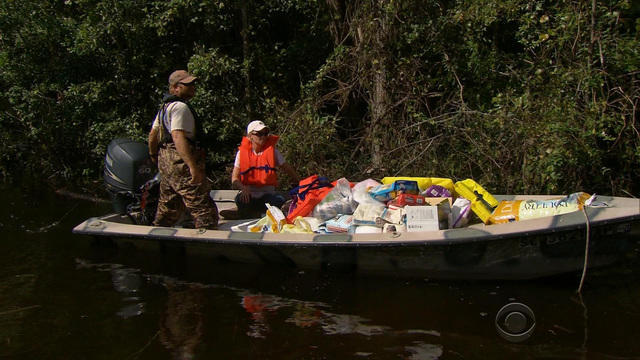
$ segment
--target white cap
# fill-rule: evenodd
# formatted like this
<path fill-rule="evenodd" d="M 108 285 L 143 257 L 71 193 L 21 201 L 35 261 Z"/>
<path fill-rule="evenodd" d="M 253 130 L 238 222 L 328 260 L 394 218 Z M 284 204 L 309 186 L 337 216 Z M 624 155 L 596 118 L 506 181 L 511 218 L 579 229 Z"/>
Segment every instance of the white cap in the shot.
<path fill-rule="evenodd" d="M 256 120 L 251 122 L 250 122 L 248 126 L 247 127 L 247 134 L 251 134 L 253 132 L 258 132 L 263 129 L 268 127 L 260 120 Z"/>

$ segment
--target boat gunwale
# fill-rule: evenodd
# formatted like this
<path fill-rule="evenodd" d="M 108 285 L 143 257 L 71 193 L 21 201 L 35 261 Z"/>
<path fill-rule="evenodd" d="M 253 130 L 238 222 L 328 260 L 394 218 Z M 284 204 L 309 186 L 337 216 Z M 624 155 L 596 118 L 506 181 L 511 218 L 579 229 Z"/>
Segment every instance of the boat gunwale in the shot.
<path fill-rule="evenodd" d="M 287 246 L 298 247 L 361 247 L 426 246 L 436 246 L 474 243 L 513 238 L 523 238 L 543 234 L 553 234 L 583 229 L 587 226 L 586 222 L 570 221 L 563 225 L 561 221 L 575 215 L 575 212 L 555 216 L 502 224 L 488 225 L 493 229 L 503 229 L 507 226 L 513 227 L 526 221 L 528 225 L 535 225 L 535 220 L 543 225 L 549 223 L 549 218 L 553 218 L 554 227 L 537 225 L 523 231 L 517 231 L 493 233 L 482 230 L 486 226 L 482 224 L 476 224 L 465 228 L 440 230 L 431 232 L 401 233 L 414 238 L 420 234 L 439 234 L 439 237 L 430 239 L 395 239 L 390 233 L 363 234 L 286 234 L 288 238 L 302 236 L 312 240 L 281 240 L 272 238 L 283 234 L 238 232 L 221 230 L 207 230 L 195 236 L 182 233 L 178 231 L 199 231 L 195 229 L 168 228 L 140 225 L 126 224 L 105 220 L 114 214 L 88 219 L 74 228 L 72 232 L 78 234 L 119 238 L 129 238 L 187 243 L 241 245 Z M 640 201 L 634 198 L 638 203 L 638 208 L 636 212 L 625 216 L 590 219 L 589 223 L 591 227 L 599 227 L 618 224 L 631 223 L 640 219 Z M 122 226 L 132 226 L 150 228 L 146 234 L 117 231 L 104 232 L 104 228 L 92 230 L 88 225 L 94 221 L 100 221 L 106 224 L 110 223 Z M 174 230 L 172 235 L 156 234 L 150 234 L 154 229 L 167 229 Z M 477 235 L 461 236 L 462 232 L 477 232 Z M 243 234 L 251 236 L 256 239 L 242 239 Z M 587 212 L 598 211 L 598 207 L 594 209 L 589 208 Z M 220 237 L 215 233 L 224 233 L 225 237 Z M 382 237 L 392 237 L 388 239 L 378 239 Z M 453 235 L 447 239 L 447 234 Z M 373 240 L 366 238 L 379 238 Z M 337 240 L 332 241 L 332 237 Z"/>

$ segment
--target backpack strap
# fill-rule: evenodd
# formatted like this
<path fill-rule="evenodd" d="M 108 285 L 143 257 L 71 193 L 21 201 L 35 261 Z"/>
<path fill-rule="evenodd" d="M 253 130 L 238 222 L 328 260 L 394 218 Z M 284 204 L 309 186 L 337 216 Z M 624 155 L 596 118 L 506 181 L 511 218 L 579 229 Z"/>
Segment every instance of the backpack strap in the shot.
<path fill-rule="evenodd" d="M 297 196 L 300 200 L 304 201 L 305 198 L 308 192 L 312 190 L 319 189 L 325 187 L 333 187 L 333 186 L 327 177 L 319 177 L 315 179 L 310 183 L 304 185 L 300 185 L 290 190 L 290 195 Z"/>

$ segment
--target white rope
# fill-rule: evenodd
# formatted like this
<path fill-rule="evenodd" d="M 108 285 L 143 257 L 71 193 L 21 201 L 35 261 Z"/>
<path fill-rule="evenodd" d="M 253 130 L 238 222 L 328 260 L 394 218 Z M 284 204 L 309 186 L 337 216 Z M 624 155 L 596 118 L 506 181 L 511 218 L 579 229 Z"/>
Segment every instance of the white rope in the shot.
<path fill-rule="evenodd" d="M 579 286 L 576 293 L 580 294 L 583 286 L 586 275 L 588 262 L 589 245 L 590 231 L 590 224 L 588 216 L 586 210 L 586 204 L 582 206 L 582 211 L 585 217 L 586 223 L 586 234 L 585 251 L 583 269 L 581 278 Z"/>

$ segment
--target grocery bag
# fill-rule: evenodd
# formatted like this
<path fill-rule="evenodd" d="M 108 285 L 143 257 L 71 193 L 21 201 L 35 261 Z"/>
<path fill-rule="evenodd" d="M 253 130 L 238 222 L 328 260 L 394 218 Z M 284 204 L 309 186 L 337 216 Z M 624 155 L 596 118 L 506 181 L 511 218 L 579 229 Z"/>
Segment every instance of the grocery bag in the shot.
<path fill-rule="evenodd" d="M 352 214 L 358 204 L 353 199 L 353 195 L 349 181 L 345 178 L 342 178 L 335 181 L 334 186 L 318 204 L 313 208 L 312 215 L 314 217 L 324 220 L 332 219 L 340 214 Z"/>

